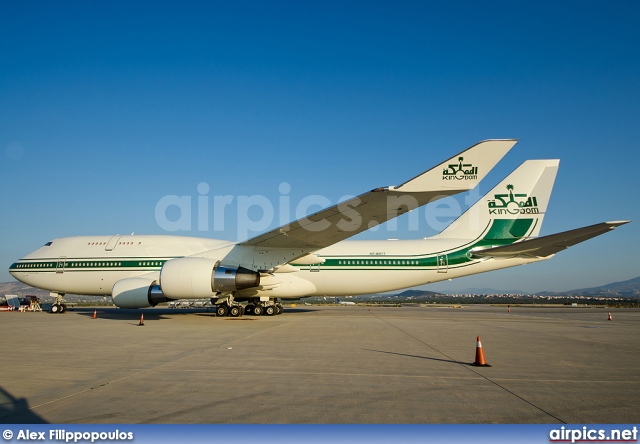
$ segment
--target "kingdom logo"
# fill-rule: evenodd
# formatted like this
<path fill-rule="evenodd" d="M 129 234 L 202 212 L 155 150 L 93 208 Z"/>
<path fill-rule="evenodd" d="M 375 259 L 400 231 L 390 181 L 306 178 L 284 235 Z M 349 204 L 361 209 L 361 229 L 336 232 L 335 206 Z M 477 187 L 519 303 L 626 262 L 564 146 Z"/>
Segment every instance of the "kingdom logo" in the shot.
<path fill-rule="evenodd" d="M 464 157 L 458 157 L 458 164 L 449 164 L 447 168 L 443 170 L 443 180 L 477 180 L 478 167 L 475 167 L 471 164 L 463 164 Z"/>
<path fill-rule="evenodd" d="M 510 184 L 506 186 L 509 194 L 495 194 L 494 199 L 488 202 L 489 213 L 498 215 L 505 214 L 509 214 L 513 215 L 520 214 L 539 214 L 539 211 L 536 197 L 531 197 L 526 194 L 513 194 L 514 186 Z"/>

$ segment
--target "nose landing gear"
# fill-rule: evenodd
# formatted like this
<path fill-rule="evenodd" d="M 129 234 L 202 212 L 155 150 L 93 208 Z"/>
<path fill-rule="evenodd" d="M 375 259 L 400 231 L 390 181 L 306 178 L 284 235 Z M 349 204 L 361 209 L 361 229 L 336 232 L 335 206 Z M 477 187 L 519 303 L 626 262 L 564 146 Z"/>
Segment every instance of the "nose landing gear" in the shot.
<path fill-rule="evenodd" d="M 64 293 L 50 293 L 50 296 L 54 296 L 56 297 L 56 301 L 54 303 L 51 307 L 50 312 L 55 314 L 62 313 L 66 312 L 67 308 L 67 306 L 64 300 Z"/>

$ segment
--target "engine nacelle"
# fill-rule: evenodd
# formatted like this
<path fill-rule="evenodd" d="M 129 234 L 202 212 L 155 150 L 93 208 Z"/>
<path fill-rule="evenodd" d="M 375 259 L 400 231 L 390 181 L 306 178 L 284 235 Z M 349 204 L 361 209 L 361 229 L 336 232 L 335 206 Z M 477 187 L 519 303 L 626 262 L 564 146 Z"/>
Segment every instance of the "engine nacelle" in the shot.
<path fill-rule="evenodd" d="M 187 298 L 209 298 L 218 293 L 230 292 L 260 286 L 260 273 L 238 266 L 230 266 L 220 265 L 219 261 L 207 258 L 187 257 L 167 261 L 163 266 L 160 273 L 160 286 L 165 297 L 178 299 Z"/>
<path fill-rule="evenodd" d="M 126 278 L 116 282 L 112 290 L 112 299 L 115 305 L 122 308 L 143 308 L 155 306 L 159 303 L 169 301 L 162 292 L 154 280 L 143 278 Z"/>

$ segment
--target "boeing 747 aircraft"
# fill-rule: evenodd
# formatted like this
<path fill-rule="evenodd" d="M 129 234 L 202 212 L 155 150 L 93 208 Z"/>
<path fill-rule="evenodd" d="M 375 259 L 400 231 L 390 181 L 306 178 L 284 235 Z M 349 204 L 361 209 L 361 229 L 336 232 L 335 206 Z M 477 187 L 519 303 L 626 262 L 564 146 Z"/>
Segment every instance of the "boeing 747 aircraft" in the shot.
<path fill-rule="evenodd" d="M 347 241 L 350 237 L 430 202 L 474 188 L 513 146 L 516 140 L 488 140 L 473 146 L 429 170 L 397 186 L 381 187 L 240 243 L 205 238 L 153 235 L 67 237 L 54 240 L 12 264 L 9 271 L 18 280 L 34 287 L 49 290 L 56 299 L 52 312 L 65 312 L 64 294 L 111 295 L 115 305 L 125 308 L 143 308 L 178 299 L 211 299 L 219 316 L 239 316 L 244 313 L 273 315 L 282 313 L 281 300 L 318 296 L 354 295 L 385 292 L 549 259 L 563 249 L 611 230 L 630 221 L 607 222 L 538 238 L 559 164 L 558 160 L 527 160 L 440 234 L 420 240 Z"/>

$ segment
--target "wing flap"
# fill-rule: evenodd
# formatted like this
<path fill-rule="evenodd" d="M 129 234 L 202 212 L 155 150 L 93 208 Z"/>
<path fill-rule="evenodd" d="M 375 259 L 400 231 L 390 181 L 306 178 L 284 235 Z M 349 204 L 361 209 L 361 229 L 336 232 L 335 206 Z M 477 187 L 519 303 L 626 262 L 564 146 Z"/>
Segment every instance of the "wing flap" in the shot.
<path fill-rule="evenodd" d="M 619 226 L 631 222 L 629 221 L 614 221 L 610 222 L 606 222 L 537 238 L 526 240 L 505 246 L 498 247 L 475 251 L 471 251 L 472 257 L 481 258 L 489 257 L 498 259 L 519 257 L 524 258 L 540 258 L 550 256 L 579 243 L 600 235 L 614 229 Z"/>

